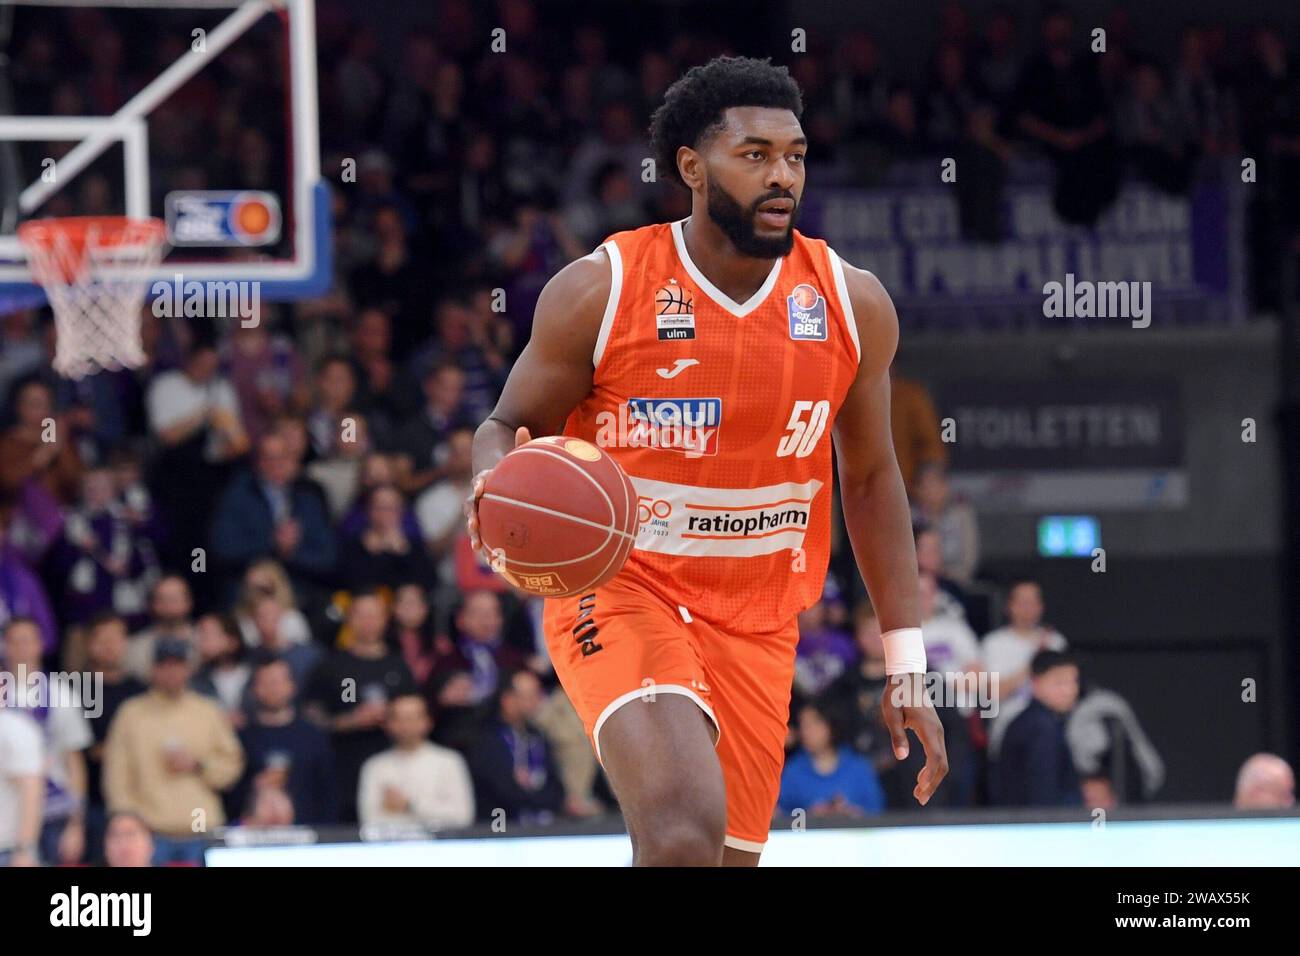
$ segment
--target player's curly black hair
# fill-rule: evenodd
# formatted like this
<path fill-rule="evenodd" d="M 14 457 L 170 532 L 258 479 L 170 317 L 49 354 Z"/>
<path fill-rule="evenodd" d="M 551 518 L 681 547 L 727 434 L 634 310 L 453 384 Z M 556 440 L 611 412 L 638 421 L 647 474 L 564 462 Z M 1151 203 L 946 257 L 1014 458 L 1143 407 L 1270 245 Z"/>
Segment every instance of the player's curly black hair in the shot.
<path fill-rule="evenodd" d="M 652 115 L 649 130 L 651 150 L 659 172 L 669 171 L 674 180 L 684 185 L 677 167 L 676 154 L 681 145 L 698 148 L 702 141 L 721 127 L 724 111 L 730 107 L 751 106 L 790 109 L 798 119 L 804 110 L 799 86 L 785 66 L 772 65 L 770 58 L 727 57 L 723 56 L 689 70 L 668 88 L 663 102 Z"/>

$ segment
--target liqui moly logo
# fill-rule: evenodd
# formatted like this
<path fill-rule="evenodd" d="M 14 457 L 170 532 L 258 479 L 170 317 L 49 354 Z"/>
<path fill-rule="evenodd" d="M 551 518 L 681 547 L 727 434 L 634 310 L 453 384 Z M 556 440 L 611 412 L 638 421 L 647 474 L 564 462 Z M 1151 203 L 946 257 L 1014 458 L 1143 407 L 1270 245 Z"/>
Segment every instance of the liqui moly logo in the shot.
<path fill-rule="evenodd" d="M 721 398 L 633 398 L 618 409 L 617 421 L 613 412 L 598 413 L 596 443 L 603 447 L 649 448 L 672 450 L 693 457 L 718 454 L 721 415 Z"/>

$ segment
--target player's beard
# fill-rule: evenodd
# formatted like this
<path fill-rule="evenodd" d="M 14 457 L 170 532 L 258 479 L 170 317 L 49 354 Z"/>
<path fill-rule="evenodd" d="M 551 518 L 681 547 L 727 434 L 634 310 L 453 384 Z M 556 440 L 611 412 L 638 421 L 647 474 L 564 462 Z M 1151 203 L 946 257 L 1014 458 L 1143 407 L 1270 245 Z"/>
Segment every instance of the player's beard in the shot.
<path fill-rule="evenodd" d="M 741 255 L 763 259 L 771 259 L 788 255 L 792 249 L 794 225 L 799 213 L 799 204 L 795 204 L 785 236 L 772 238 L 760 237 L 754 228 L 758 205 L 778 197 L 765 196 L 746 209 L 730 194 L 726 191 L 710 173 L 706 173 L 708 190 L 707 211 L 712 222 L 720 228 Z"/>

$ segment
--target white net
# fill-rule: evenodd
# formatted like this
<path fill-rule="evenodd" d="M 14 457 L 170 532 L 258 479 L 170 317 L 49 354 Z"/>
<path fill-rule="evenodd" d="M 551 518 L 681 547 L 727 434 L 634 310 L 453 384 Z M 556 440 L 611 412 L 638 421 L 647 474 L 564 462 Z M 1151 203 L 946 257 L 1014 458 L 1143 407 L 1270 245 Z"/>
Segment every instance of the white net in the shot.
<path fill-rule="evenodd" d="M 163 223 L 155 219 L 130 219 L 121 217 L 36 220 L 21 225 L 18 231 L 34 279 L 43 286 L 54 314 L 57 338 L 53 369 L 62 376 L 78 379 L 101 369 L 135 368 L 145 361 L 141 340 L 141 312 L 151 271 L 160 260 L 165 234 Z"/>

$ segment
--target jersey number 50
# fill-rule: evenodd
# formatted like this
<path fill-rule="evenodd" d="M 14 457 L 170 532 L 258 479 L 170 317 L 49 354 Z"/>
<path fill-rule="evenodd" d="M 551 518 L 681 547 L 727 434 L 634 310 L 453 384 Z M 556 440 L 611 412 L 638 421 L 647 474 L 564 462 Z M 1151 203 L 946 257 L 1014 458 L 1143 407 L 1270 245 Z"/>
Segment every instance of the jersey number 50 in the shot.
<path fill-rule="evenodd" d="M 782 437 L 777 449 L 777 457 L 786 457 L 792 455 L 800 458 L 809 456 L 813 451 L 825 428 L 829 414 L 829 400 L 821 400 L 816 402 L 806 401 L 795 401 L 787 427 L 787 434 Z M 811 410 L 811 414 L 806 422 L 803 416 Z"/>

